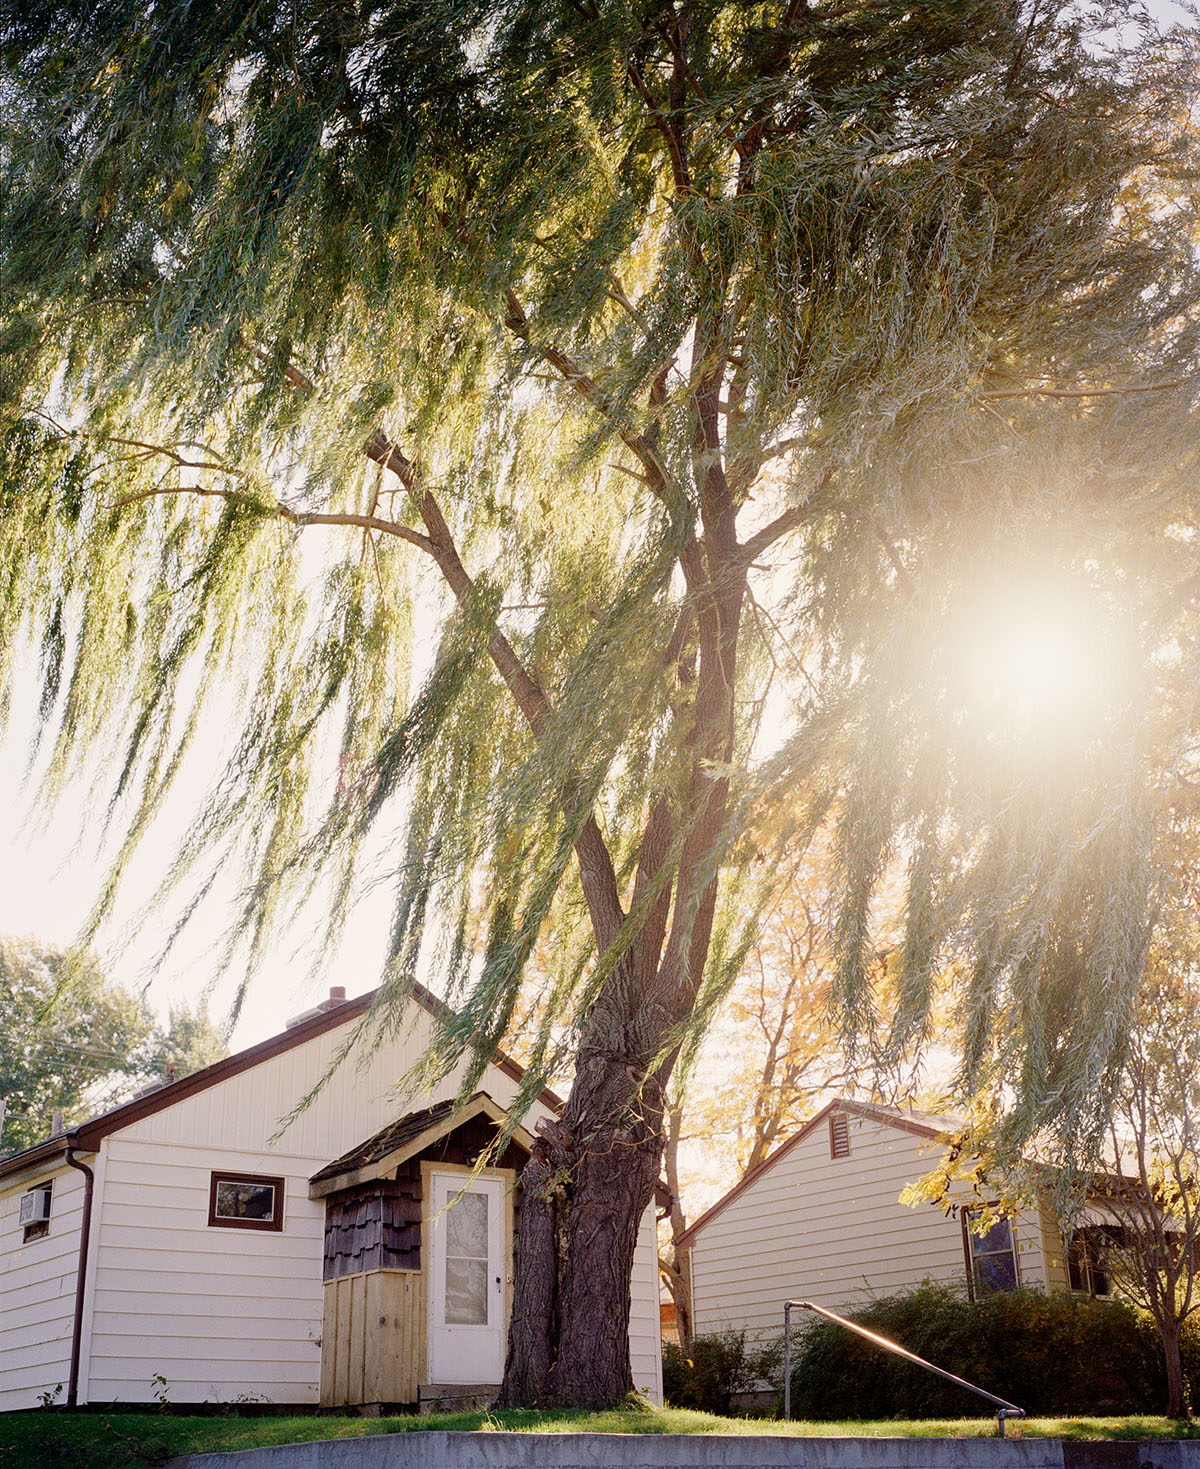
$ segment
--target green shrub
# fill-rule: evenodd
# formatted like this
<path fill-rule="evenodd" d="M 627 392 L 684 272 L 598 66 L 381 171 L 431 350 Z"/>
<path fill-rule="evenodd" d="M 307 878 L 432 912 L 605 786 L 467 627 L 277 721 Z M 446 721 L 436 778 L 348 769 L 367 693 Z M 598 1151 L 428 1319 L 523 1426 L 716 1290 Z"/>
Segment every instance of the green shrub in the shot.
<path fill-rule="evenodd" d="M 1161 1412 L 1165 1401 L 1165 1373 L 1157 1334 L 1150 1320 L 1123 1304 L 1027 1290 L 997 1293 L 974 1303 L 950 1287 L 926 1285 L 913 1292 L 878 1300 L 853 1313 L 853 1319 L 922 1357 L 1035 1414 Z M 880 1349 L 836 1325 L 815 1318 L 793 1338 L 792 1412 L 795 1416 L 815 1419 L 970 1416 L 991 1411 L 986 1401 Z M 1193 1403 L 1200 1383 L 1200 1331 L 1193 1327 L 1186 1336 L 1185 1371 L 1191 1379 Z"/>
<path fill-rule="evenodd" d="M 696 1409 L 729 1416 L 733 1411 L 733 1398 L 739 1394 L 754 1391 L 762 1375 L 758 1353 L 747 1346 L 745 1331 L 732 1331 L 694 1338 L 689 1355 L 674 1343 L 663 1343 L 663 1389 L 665 1402 L 671 1407 Z"/>

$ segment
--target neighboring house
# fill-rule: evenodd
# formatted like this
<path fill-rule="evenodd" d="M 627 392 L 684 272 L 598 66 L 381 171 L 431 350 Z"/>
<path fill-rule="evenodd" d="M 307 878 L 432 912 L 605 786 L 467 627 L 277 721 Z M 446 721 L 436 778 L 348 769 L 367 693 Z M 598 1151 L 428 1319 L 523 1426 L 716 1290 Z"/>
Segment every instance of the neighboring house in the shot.
<path fill-rule="evenodd" d="M 948 1216 L 934 1206 L 909 1207 L 898 1202 L 903 1189 L 931 1171 L 952 1122 L 837 1098 L 810 1120 L 683 1233 L 678 1244 L 688 1252 L 695 1332 L 703 1334 L 741 1328 L 760 1340 L 782 1333 L 784 1301 L 801 1298 L 837 1311 L 870 1299 L 911 1289 L 926 1280 L 964 1285 L 969 1291 L 1029 1286 L 1049 1291 L 1076 1289 L 1107 1295 L 1108 1282 L 1098 1267 L 1089 1268 L 1090 1244 L 1104 1225 L 1092 1225 L 1077 1232 L 1069 1259 L 1053 1213 L 1035 1206 L 994 1224 L 983 1234 L 971 1232 L 972 1204 L 956 1205 Z"/>
<path fill-rule="evenodd" d="M 522 1071 L 498 1054 L 467 1106 L 453 1109 L 454 1078 L 415 1106 L 402 1107 L 392 1089 L 421 1053 L 438 1002 L 423 990 L 414 994 L 409 1029 L 340 1062 L 308 1107 L 286 1120 L 331 1067 L 373 997 L 332 998 L 268 1040 L 0 1161 L 0 1410 L 31 1408 L 44 1398 L 62 1402 L 265 1402 L 302 1405 L 395 1404 L 462 1398 L 494 1388 L 501 1378 L 520 1198 L 517 1180 L 539 1119 L 553 1115 L 558 1100 L 545 1091 L 491 1169 L 471 1171 L 519 1088 Z M 634 1266 L 630 1345 L 635 1385 L 662 1400 L 654 1209 L 643 1220 Z"/>

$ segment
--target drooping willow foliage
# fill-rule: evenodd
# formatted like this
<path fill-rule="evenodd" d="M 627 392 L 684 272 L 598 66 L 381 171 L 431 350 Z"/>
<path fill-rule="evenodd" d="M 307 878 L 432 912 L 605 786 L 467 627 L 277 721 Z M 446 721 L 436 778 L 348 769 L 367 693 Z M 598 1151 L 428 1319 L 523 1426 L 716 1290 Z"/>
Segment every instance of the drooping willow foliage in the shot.
<path fill-rule="evenodd" d="M 713 874 L 726 873 L 724 908 L 683 1015 L 627 1027 L 639 1065 L 662 1061 L 719 999 L 757 911 L 817 822 L 834 821 L 841 866 L 839 999 L 852 1029 L 880 1038 L 873 920 L 881 884 L 904 871 L 907 923 L 887 1046 L 919 1043 L 939 985 L 958 993 L 968 1088 L 1007 1085 L 1012 1140 L 1048 1126 L 1083 1144 L 1098 1134 L 1154 917 L 1158 816 L 1193 742 L 1190 717 L 1161 696 L 1196 675 L 1192 641 L 1159 658 L 1193 597 L 1198 307 L 1194 37 L 1159 35 L 1132 3 L 852 0 L 784 4 L 440 0 L 268 3 L 24 0 L 4 21 L 0 668 L 29 634 L 40 641 L 52 790 L 65 790 L 84 750 L 107 751 L 125 846 L 93 919 L 110 913 L 119 877 L 193 747 L 236 711 L 230 759 L 163 883 L 194 905 L 224 871 L 247 875 L 233 930 L 254 955 L 306 895 L 328 894 L 331 936 L 353 902 L 370 833 L 395 822 L 396 917 L 377 1023 L 422 972 L 449 1001 L 430 1068 L 471 1057 L 473 1080 L 503 1036 L 535 941 L 551 951 L 531 1093 L 565 1032 L 574 1039 L 655 903 L 694 904 Z M 1046 576 L 1077 585 L 1130 672 L 1073 737 L 1037 750 L 971 710 L 961 633 L 978 592 Z M 745 576 L 729 761 L 704 760 L 729 797 L 690 890 L 675 887 L 689 831 L 698 830 L 696 650 L 710 601 L 733 565 Z M 627 906 L 622 933 L 598 954 L 573 855 L 594 816 Z M 632 897 L 648 815 L 660 801 L 676 815 L 657 880 Z M 539 694 L 535 716 L 514 697 L 514 663 Z M 723 521 L 709 496 L 717 470 L 729 504 Z"/>

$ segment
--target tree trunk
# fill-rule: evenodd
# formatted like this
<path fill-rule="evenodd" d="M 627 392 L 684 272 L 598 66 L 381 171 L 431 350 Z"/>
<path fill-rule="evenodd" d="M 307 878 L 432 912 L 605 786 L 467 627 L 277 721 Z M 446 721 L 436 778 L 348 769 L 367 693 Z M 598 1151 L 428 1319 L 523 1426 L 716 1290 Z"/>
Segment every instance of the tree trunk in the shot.
<path fill-rule="evenodd" d="M 522 1219 L 506 1367 L 499 1402 L 503 1406 L 607 1406 L 619 1403 L 633 1387 L 628 1346 L 632 1265 L 641 1219 L 652 1198 L 664 1147 L 665 1090 L 678 1054 L 680 1028 L 692 1013 L 707 962 L 715 910 L 729 787 L 728 776 L 713 774 L 732 759 L 739 625 L 747 577 L 735 534 L 735 508 L 725 482 L 715 425 L 720 373 L 710 371 L 696 433 L 705 478 L 701 497 L 705 552 L 697 541 L 680 558 L 689 587 L 706 587 L 696 618 L 695 702 L 687 738 L 691 765 L 679 809 L 665 792 L 651 808 L 639 853 L 635 892 L 655 878 L 670 849 L 672 828 L 684 831 L 671 895 L 663 893 L 608 976 L 583 1023 L 574 1082 L 560 1122 L 544 1122 L 523 1177 Z M 616 941 L 627 916 L 621 904 L 614 865 L 593 816 L 575 846 L 598 955 Z M 540 716 L 531 697 L 531 722 L 536 732 Z"/>
<path fill-rule="evenodd" d="M 544 1122 L 522 1177 L 521 1225 L 507 1361 L 499 1402 L 501 1406 L 606 1406 L 619 1402 L 636 1387 L 631 1374 L 628 1346 L 631 1273 L 641 1218 L 653 1197 L 663 1140 L 661 1093 L 653 1077 L 637 1088 L 638 1073 L 618 1056 L 595 1054 L 579 1073 L 561 1123 Z"/>
<path fill-rule="evenodd" d="M 1165 1358 L 1168 1394 L 1166 1417 L 1181 1420 L 1189 1416 L 1181 1356 L 1180 1327 L 1177 1321 L 1171 1320 L 1160 1324 L 1160 1332 Z"/>

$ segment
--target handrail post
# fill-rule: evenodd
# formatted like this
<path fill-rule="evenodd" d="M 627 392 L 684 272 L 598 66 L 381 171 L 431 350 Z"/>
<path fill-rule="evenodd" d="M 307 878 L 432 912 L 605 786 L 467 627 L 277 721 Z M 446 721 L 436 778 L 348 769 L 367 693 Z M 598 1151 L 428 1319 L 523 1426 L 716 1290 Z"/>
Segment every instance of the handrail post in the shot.
<path fill-rule="evenodd" d="M 1000 1408 L 997 1413 L 998 1427 L 998 1435 L 1001 1439 L 1006 1437 L 1006 1423 L 1009 1418 L 1019 1418 L 1023 1419 L 1025 1415 L 1024 1411 L 1020 1409 Z"/>
<path fill-rule="evenodd" d="M 785 1324 L 784 1345 L 784 1422 L 790 1421 L 791 1399 L 791 1342 L 790 1337 L 792 1301 L 787 1301 L 784 1307 Z"/>

